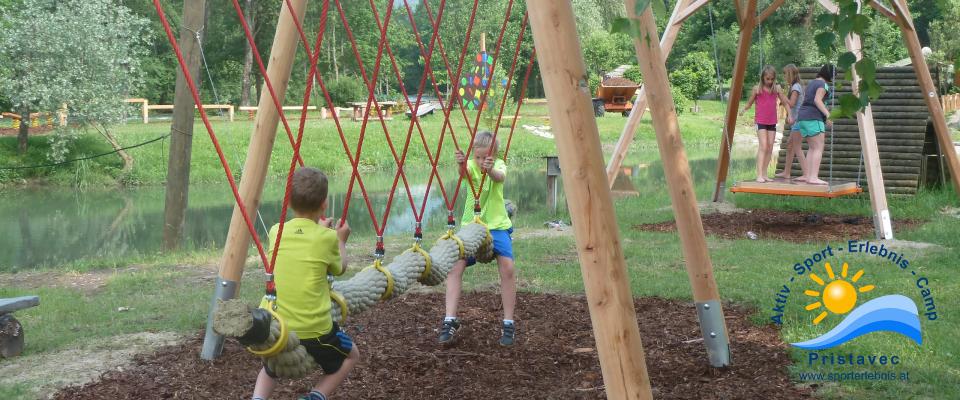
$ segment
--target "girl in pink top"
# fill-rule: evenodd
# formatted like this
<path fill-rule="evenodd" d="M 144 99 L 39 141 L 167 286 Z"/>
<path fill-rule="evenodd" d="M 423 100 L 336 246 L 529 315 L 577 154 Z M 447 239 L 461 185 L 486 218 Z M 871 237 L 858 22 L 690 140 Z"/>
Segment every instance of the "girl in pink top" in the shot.
<path fill-rule="evenodd" d="M 778 100 L 785 105 L 789 105 L 789 101 L 776 83 L 776 69 L 770 65 L 766 65 L 761 72 L 761 83 L 754 87 L 744 108 L 740 113 L 741 117 L 756 102 L 755 119 L 759 143 L 757 157 L 757 182 L 768 182 L 774 179 L 767 177 L 767 170 L 772 157 L 773 144 L 775 140 L 777 125 L 777 114 Z M 788 123 L 792 124 L 794 120 L 793 112 L 788 107 Z"/>

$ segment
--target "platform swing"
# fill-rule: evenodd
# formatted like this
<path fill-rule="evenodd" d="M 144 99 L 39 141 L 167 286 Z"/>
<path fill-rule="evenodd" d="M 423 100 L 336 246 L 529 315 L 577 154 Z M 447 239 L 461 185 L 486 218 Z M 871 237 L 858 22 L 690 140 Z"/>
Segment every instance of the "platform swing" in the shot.
<path fill-rule="evenodd" d="M 826 185 L 817 185 L 794 181 L 790 179 L 778 178 L 771 182 L 740 181 L 735 184 L 730 190 L 735 193 L 745 193 L 810 197 L 833 198 L 860 193 L 863 191 L 861 184 L 861 174 L 863 162 L 862 151 L 858 164 L 857 180 L 853 182 L 835 180 L 833 176 L 834 164 L 834 125 L 830 127 L 830 148 L 828 160 L 829 166 L 829 173 Z M 830 92 L 831 109 L 836 106 L 835 93 L 837 89 L 836 84 L 836 74 L 834 73 L 833 82 L 834 88 Z"/>
<path fill-rule="evenodd" d="M 351 164 L 352 172 L 339 224 L 345 220 L 354 186 L 359 186 L 377 236 L 373 263 L 347 280 L 331 281 L 332 317 L 338 321 L 401 294 L 416 281 L 429 285 L 441 284 L 456 261 L 468 257 L 475 257 L 481 262 L 488 262 L 494 259 L 490 233 L 482 223 L 467 224 L 457 231 L 453 212 L 461 181 L 452 197 L 448 196 L 438 170 L 438 163 L 448 128 L 455 146 L 459 149 L 449 115 L 455 106 L 459 108 L 472 142 L 479 124 L 480 112 L 471 125 L 463 103 L 454 94 L 444 109 L 444 120 L 435 152 L 431 152 L 418 117 L 411 118 L 402 151 L 398 154 L 383 115 L 376 114 L 396 165 L 397 170 L 382 218 L 377 218 L 358 168 L 371 110 L 379 108 L 374 92 L 384 52 L 388 55 L 393 72 L 409 108 L 414 109 L 421 103 L 428 77 L 438 98 L 444 99 L 430 65 L 435 46 L 439 45 L 447 74 L 459 82 L 476 16 L 479 0 L 475 0 L 464 46 L 454 75 L 437 31 L 444 14 L 445 1 L 440 1 L 435 20 L 428 4 L 421 4 L 427 12 L 433 32 L 428 46 L 424 44 L 416 25 L 412 6 L 405 0 L 402 9 L 390 1 L 382 21 L 372 0 L 370 6 L 381 34 L 373 71 L 368 74 L 340 0 L 333 0 L 349 40 L 368 94 L 366 111 L 360 126 L 360 135 L 354 151 L 349 146 L 337 113 L 332 113 L 346 157 Z M 236 337 L 254 354 L 263 358 L 280 377 L 293 378 L 302 376 L 312 369 L 313 361 L 276 311 L 279 300 L 273 275 L 289 203 L 293 171 L 304 164 L 300 152 L 308 106 L 315 81 L 331 111 L 335 107 L 317 65 L 331 1 L 324 1 L 315 45 L 310 46 L 300 21 L 303 16 L 303 2 L 298 11 L 291 0 L 284 0 L 280 18 L 295 28 L 310 63 L 298 130 L 295 140 L 278 99 L 284 97 L 285 85 L 274 87 L 278 77 L 264 67 L 238 2 L 233 3 L 255 56 L 273 105 L 272 110 L 264 93 L 260 108 L 276 112 L 258 112 L 257 117 L 273 115 L 282 120 L 293 149 L 282 206 L 278 232 L 269 257 L 257 235 L 245 201 L 242 197 L 204 110 L 200 107 L 200 115 L 217 152 L 234 195 L 240 220 L 253 240 L 266 274 L 265 295 L 261 308 L 253 308 L 235 299 L 236 283 L 220 277 L 202 356 L 209 352 L 214 358 L 222 347 L 222 335 Z M 426 61 L 415 102 L 408 94 L 386 33 L 393 11 L 406 9 L 418 46 Z M 387 264 L 383 261 L 386 253 L 383 238 L 395 192 L 401 178 L 415 218 L 414 244 Z M 422 247 L 422 222 L 434 177 L 438 182 L 448 212 L 446 232 L 429 251 Z M 417 206 L 405 172 L 406 159 L 415 126 L 418 130 L 421 142 L 431 164 L 431 171 L 421 205 Z M 159 1 L 153 1 L 196 103 L 200 102 L 198 93 Z M 506 86 L 508 92 L 512 87 L 528 20 L 524 14 L 517 38 Z M 504 155 L 506 157 L 532 69 L 535 53 L 531 52 Z M 491 62 L 490 73 L 495 69 L 514 4 L 511 0 L 506 12 Z M 494 133 L 495 137 L 507 103 L 503 95 Z M 476 188 L 470 182 L 476 205 L 483 186 Z M 485 101 L 491 84 L 482 88 L 481 103 Z M 258 150 L 252 139 L 251 154 Z M 265 176 L 263 168 L 255 171 Z M 284 56 L 292 59 L 292 51 Z M 480 222 L 477 214 L 473 222 Z"/>
<path fill-rule="evenodd" d="M 729 190 L 734 193 L 742 193 L 793 196 L 833 198 L 862 192 L 859 176 L 856 182 L 846 182 L 833 179 L 833 143 L 834 133 L 832 125 L 830 135 L 831 144 L 829 160 L 829 177 L 827 185 L 817 185 L 794 181 L 790 179 L 777 178 L 771 182 L 741 181 L 735 183 Z M 760 72 L 764 65 L 764 51 L 762 21 L 756 24 L 758 35 Z M 717 71 L 718 85 L 721 85 L 718 54 L 716 50 L 716 38 L 712 18 L 712 6 L 710 10 L 711 24 L 711 34 L 713 38 L 715 50 L 714 54 Z M 721 140 L 721 151 L 725 151 L 728 159 L 732 154 L 732 142 L 725 140 Z M 836 86 L 830 92 L 830 98 L 831 108 L 835 106 Z M 787 140 L 789 133 L 785 131 L 783 140 Z M 835 72 L 832 84 L 837 85 Z M 729 126 L 725 125 L 723 131 L 726 132 Z"/>

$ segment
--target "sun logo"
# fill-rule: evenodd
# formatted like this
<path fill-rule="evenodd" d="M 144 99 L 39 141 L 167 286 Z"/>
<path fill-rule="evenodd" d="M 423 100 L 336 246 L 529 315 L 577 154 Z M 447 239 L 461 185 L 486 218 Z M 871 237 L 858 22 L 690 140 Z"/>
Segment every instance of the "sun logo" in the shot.
<path fill-rule="evenodd" d="M 831 265 L 828 261 L 824 267 L 831 282 L 827 283 L 813 272 L 809 275 L 811 279 L 823 288 L 820 292 L 812 290 L 805 290 L 804 294 L 821 300 L 805 306 L 806 310 L 811 311 L 823 307 L 835 314 L 841 315 L 850 311 L 856 306 L 858 293 L 868 292 L 874 289 L 875 285 L 865 285 L 855 289 L 854 284 L 865 274 L 862 269 L 855 273 L 849 282 L 843 279 L 848 277 L 848 263 L 843 263 L 840 276 L 835 276 Z M 828 315 L 828 311 L 822 311 L 813 320 L 813 324 L 817 325 Z"/>

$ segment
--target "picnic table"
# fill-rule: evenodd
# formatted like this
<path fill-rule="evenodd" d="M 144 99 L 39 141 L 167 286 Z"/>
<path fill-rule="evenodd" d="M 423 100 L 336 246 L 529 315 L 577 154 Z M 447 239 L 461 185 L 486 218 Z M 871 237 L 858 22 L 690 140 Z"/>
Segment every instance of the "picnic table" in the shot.
<path fill-rule="evenodd" d="M 393 109 L 399 104 L 394 101 L 379 101 L 377 102 L 370 102 L 370 105 L 382 116 L 384 120 L 392 120 Z M 352 116 L 352 121 L 359 121 L 363 119 L 366 106 L 367 106 L 367 101 L 362 102 L 354 102 L 350 103 L 353 111 Z M 371 113 L 370 119 L 378 118 L 378 114 Z M 377 105 L 379 105 L 379 109 L 375 109 Z"/>

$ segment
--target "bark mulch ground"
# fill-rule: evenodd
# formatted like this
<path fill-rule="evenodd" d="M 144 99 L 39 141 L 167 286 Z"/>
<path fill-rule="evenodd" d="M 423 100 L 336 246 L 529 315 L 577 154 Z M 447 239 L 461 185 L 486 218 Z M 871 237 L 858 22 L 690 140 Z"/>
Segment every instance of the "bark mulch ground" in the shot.
<path fill-rule="evenodd" d="M 519 299 L 518 344 L 511 349 L 498 346 L 500 296 L 495 293 L 471 293 L 463 296 L 461 314 L 464 323 L 454 346 L 438 347 L 435 330 L 443 313 L 443 294 L 413 294 L 389 301 L 350 320 L 347 329 L 359 346 L 362 362 L 334 396 L 340 399 L 478 399 L 501 398 L 540 399 L 606 399 L 585 297 L 543 294 L 520 294 Z M 768 398 L 789 399 L 810 398 L 809 390 L 795 386 L 786 374 L 790 360 L 776 330 L 770 326 L 755 326 L 748 321 L 749 310 L 734 306 L 725 307 L 734 365 L 720 370 L 709 367 L 692 303 L 652 298 L 635 299 L 635 304 L 655 399 L 751 399 Z M 199 360 L 200 335 L 182 344 L 160 349 L 156 354 L 139 356 L 131 367 L 104 374 L 98 382 L 61 390 L 54 399 L 250 399 L 260 361 L 233 341 L 227 341 L 222 358 L 212 362 Z M 282 383 L 275 394 L 275 399 L 290 399 L 306 392 L 319 374 L 306 379 Z"/>
<path fill-rule="evenodd" d="M 45 126 L 39 127 L 32 127 L 28 130 L 30 135 L 36 135 L 45 134 L 49 132 L 54 130 L 54 128 Z M 5 126 L 0 128 L 0 136 L 17 136 L 19 133 L 19 128 L 15 129 Z M 10 124 L 5 118 L 0 124 Z"/>
<path fill-rule="evenodd" d="M 702 216 L 704 230 L 706 234 L 719 236 L 725 239 L 745 239 L 749 237 L 749 232 L 754 232 L 756 239 L 779 240 L 794 242 L 821 242 L 835 240 L 867 239 L 876 237 L 872 217 L 835 215 L 825 215 L 810 213 L 764 209 L 758 209 L 745 212 L 729 213 L 715 213 Z M 634 225 L 634 229 L 647 231 L 666 232 L 676 231 L 675 220 L 661 223 Z M 899 219 L 892 221 L 894 228 L 900 231 L 919 225 L 920 221 Z"/>

